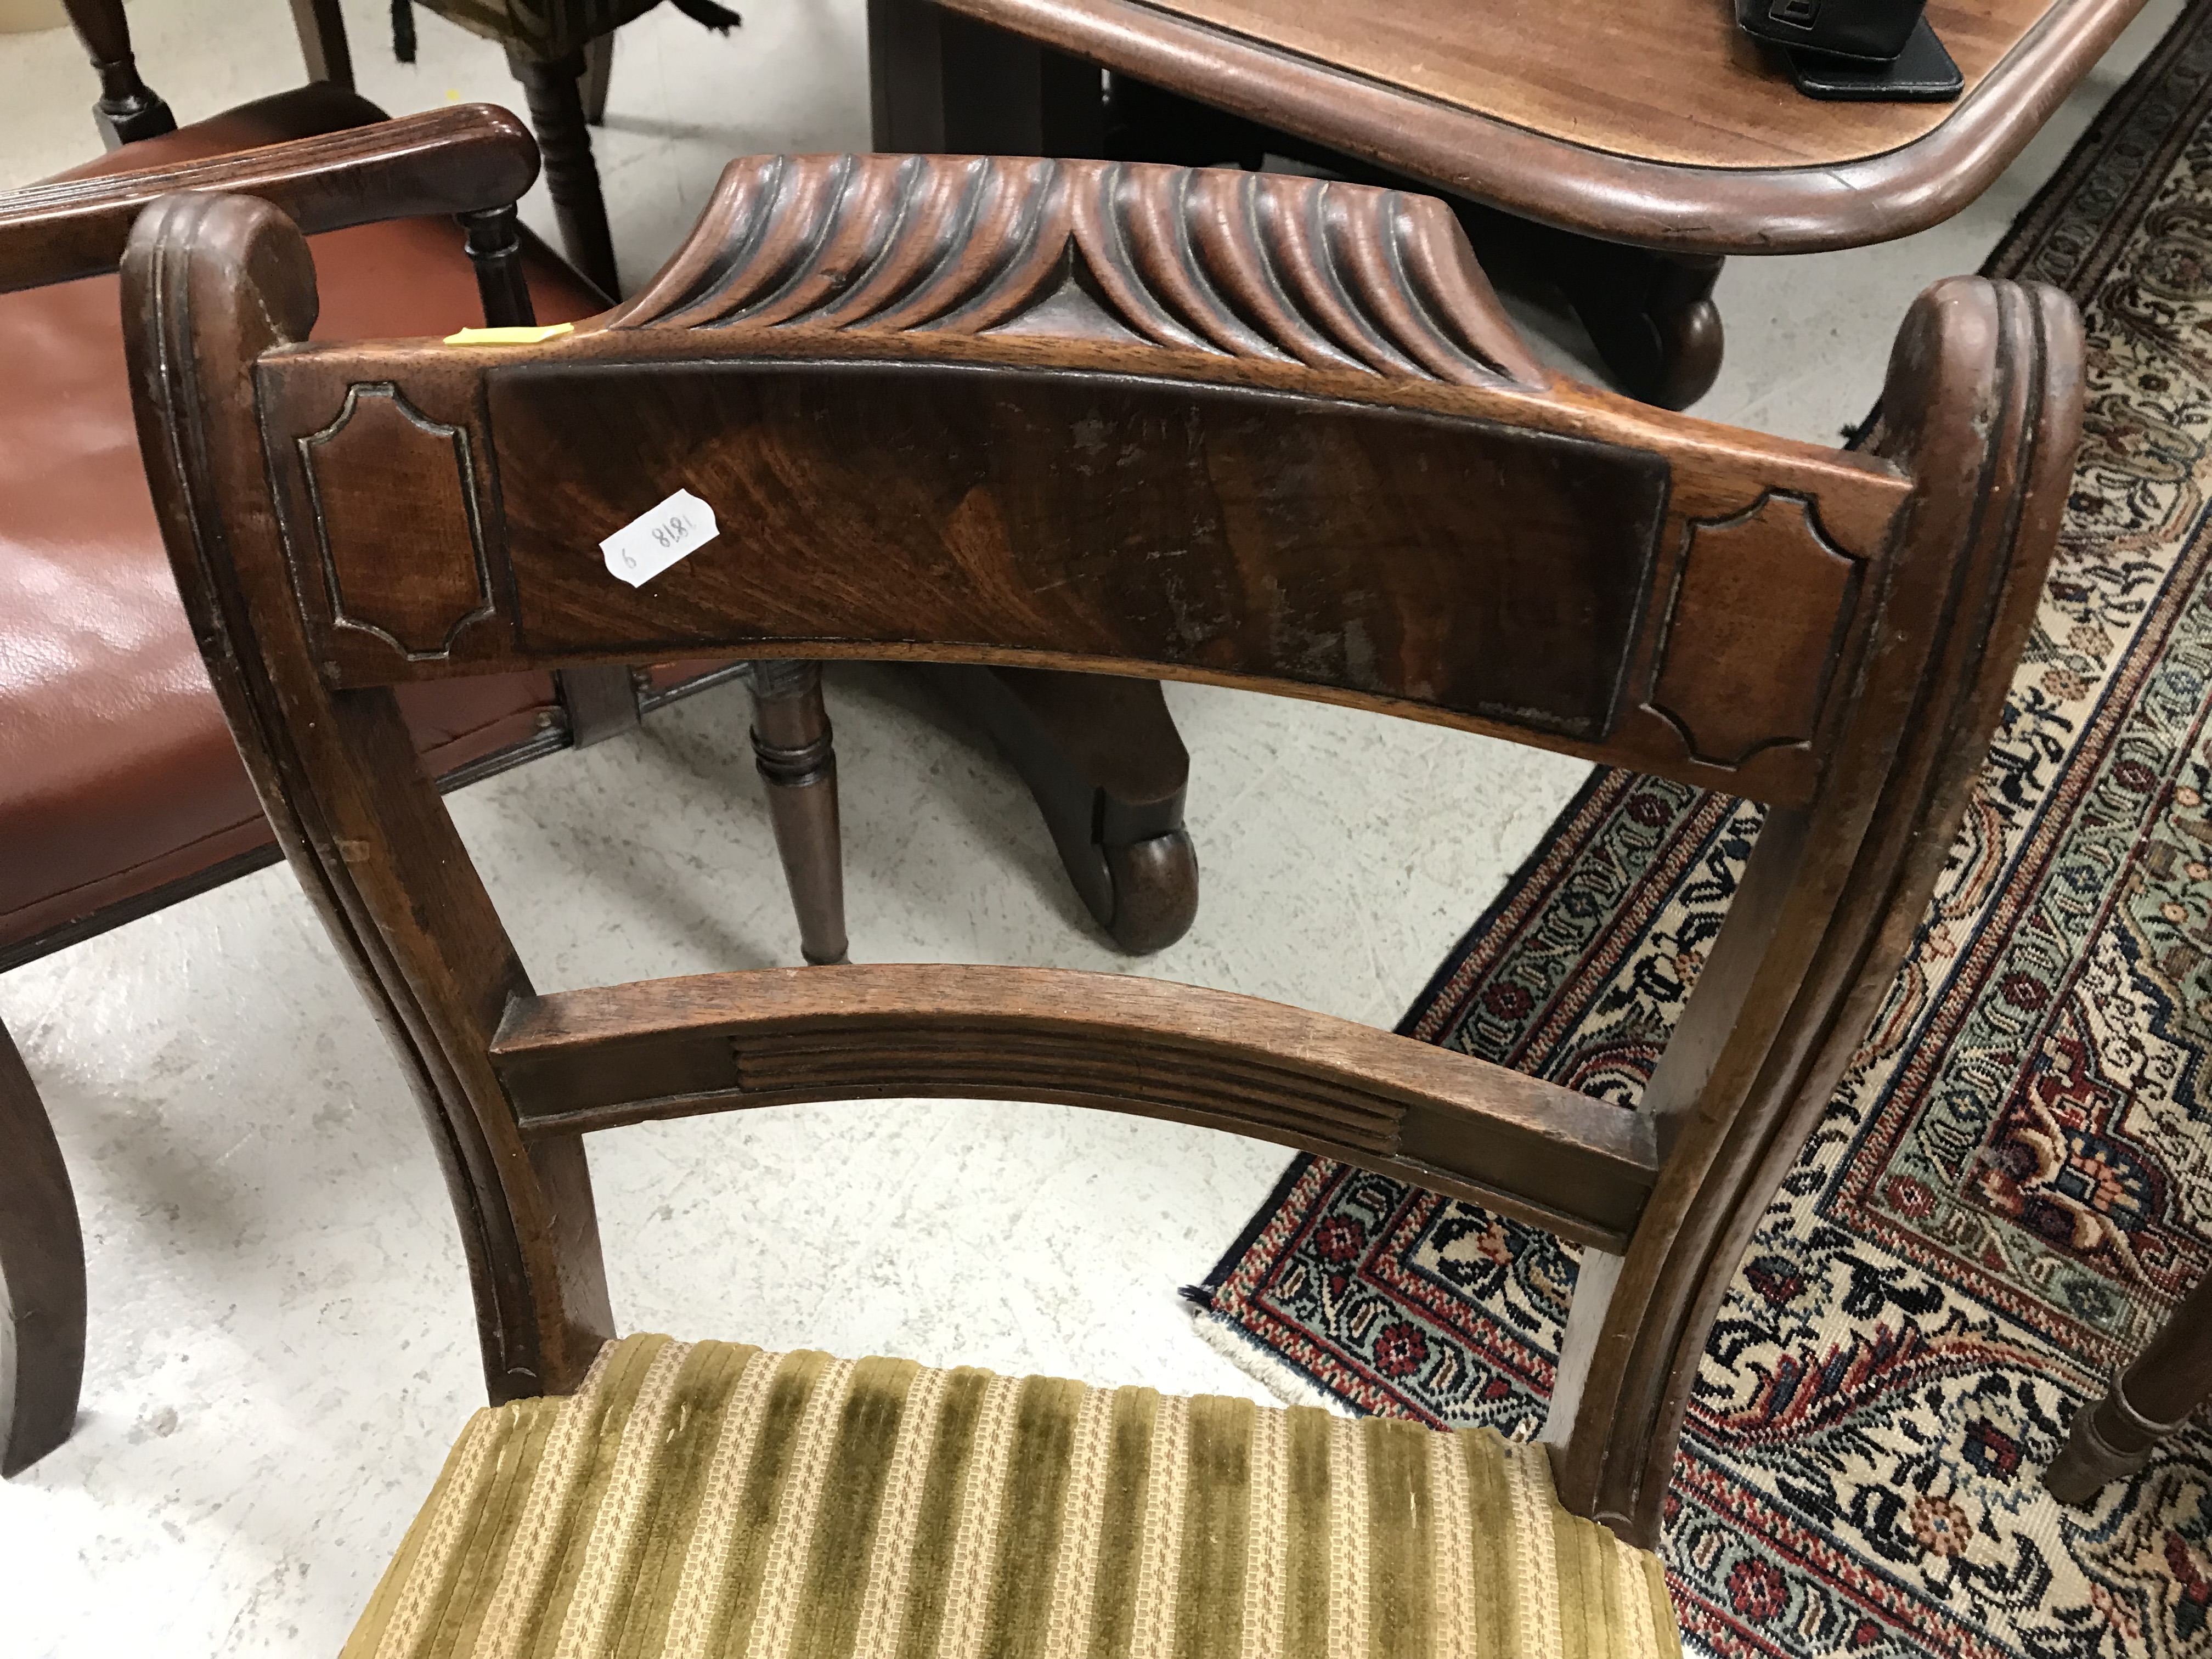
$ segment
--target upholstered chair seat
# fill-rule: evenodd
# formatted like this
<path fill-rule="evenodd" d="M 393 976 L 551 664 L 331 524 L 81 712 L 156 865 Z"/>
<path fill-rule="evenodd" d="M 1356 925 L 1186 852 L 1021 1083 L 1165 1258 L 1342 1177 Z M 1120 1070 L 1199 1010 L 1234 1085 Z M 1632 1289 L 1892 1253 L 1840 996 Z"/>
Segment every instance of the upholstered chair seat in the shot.
<path fill-rule="evenodd" d="M 344 1651 L 343 1659 L 600 1659 L 749 1655 L 802 1659 L 1145 1656 L 1174 1659 L 1671 1659 L 1681 1652 L 1659 1562 L 1559 1506 L 1544 1447 L 1509 1443 L 1491 1430 L 1439 1432 L 1411 1423 L 1070 1382 L 740 1346 L 637 1335 L 605 1346 L 578 1393 L 480 1410 L 469 1424 Z"/>

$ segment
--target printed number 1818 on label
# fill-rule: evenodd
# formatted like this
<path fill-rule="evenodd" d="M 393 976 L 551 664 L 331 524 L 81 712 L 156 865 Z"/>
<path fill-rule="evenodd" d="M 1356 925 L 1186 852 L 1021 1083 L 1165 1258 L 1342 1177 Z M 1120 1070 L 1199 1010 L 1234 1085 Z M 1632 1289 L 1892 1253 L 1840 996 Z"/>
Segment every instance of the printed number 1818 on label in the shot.
<path fill-rule="evenodd" d="M 717 535 L 720 529 L 711 506 L 688 490 L 681 489 L 600 543 L 605 565 L 610 574 L 632 586 L 641 586 Z"/>

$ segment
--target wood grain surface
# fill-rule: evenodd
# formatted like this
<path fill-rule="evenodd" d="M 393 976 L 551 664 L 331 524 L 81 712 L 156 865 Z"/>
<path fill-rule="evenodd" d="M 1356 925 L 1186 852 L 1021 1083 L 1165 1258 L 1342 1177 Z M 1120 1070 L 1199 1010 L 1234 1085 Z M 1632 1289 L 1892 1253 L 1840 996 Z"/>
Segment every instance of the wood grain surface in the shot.
<path fill-rule="evenodd" d="M 2139 9 L 2143 0 L 1930 0 L 1927 13 L 1965 73 L 1967 91 L 1954 104 L 1841 103 L 1809 100 L 1734 25 L 1732 0 L 1673 0 L 1573 8 L 1528 0 L 1382 0 L 1356 8 L 1260 0 L 943 0 L 964 16 L 1382 167 L 1562 228 L 1662 250 L 1717 254 L 1820 251 L 1887 240 L 1938 223 L 1978 196 L 2034 134 Z M 907 13 L 933 10 L 928 0 L 872 0 L 872 27 L 896 36 Z"/>
<path fill-rule="evenodd" d="M 410 343 L 304 349 L 313 270 L 296 229 L 258 201 L 191 196 L 158 203 L 133 232 L 124 295 L 140 434 L 174 568 L 214 683 L 286 848 L 417 1086 L 469 1247 L 493 1397 L 573 1389 L 612 1321 L 581 1139 L 584 1129 L 684 1111 L 883 1093 L 999 1094 L 1188 1119 L 1370 1164 L 1626 1251 L 1609 1294 L 1577 1296 L 1567 1343 L 1590 1356 L 1585 1377 L 1554 1396 L 1561 1501 L 1644 1546 L 1656 1540 L 1685 1403 L 1749 1234 L 1826 1105 L 1925 914 L 2035 612 L 2081 428 L 2079 318 L 2055 290 L 1960 278 L 1921 296 L 1896 344 L 1871 453 L 1830 455 L 1500 371 L 1507 354 L 1313 362 L 1292 349 L 1320 313 L 1284 302 L 1288 222 L 1332 227 L 1327 269 L 1381 274 L 1347 317 L 1406 319 L 1404 220 L 1386 192 L 1260 179 L 1248 245 L 1206 234 L 1198 176 L 1176 170 L 875 157 L 744 165 L 679 270 L 680 298 L 511 351 Z M 1510 663 L 1528 702 L 1462 722 L 1775 799 L 1729 919 L 1635 1114 L 1396 1036 L 1221 994 L 1064 972 L 938 964 L 745 972 L 539 997 L 410 743 L 387 683 L 428 674 L 624 654 L 674 626 L 733 632 L 775 618 L 758 656 L 898 655 L 962 664 L 1014 656 L 1147 677 L 1170 626 L 1190 675 L 1443 719 L 1431 697 Z M 334 623 L 297 446 L 369 384 L 393 386 L 426 421 L 467 431 L 495 605 L 434 659 Z M 646 507 L 672 454 L 724 495 L 732 533 L 690 556 L 709 577 L 632 590 L 602 569 L 599 618 L 585 614 L 599 516 Z M 385 567 L 362 578 L 447 594 L 464 542 L 387 491 Z M 1003 190 L 1033 225 L 1087 199 L 1134 262 L 1087 252 L 1079 234 L 1032 251 L 982 213 Z M 1436 322 L 1462 346 L 1509 326 L 1471 281 Z M 1601 742 L 1553 729 L 1601 678 L 1560 677 L 1620 669 Z M 823 641 L 817 610 L 842 625 L 904 605 L 908 638 Z M 1549 456 L 1599 462 L 1585 512 L 1564 513 Z M 1510 550 L 1516 527 L 1544 550 L 1563 594 L 1535 592 Z M 399 459 L 363 447 L 356 534 Z M 1178 280 L 1181 339 L 1130 326 Z M 1653 559 L 1617 556 L 1645 544 L 1654 466 L 1666 486 Z M 1187 586 L 1162 554 L 1212 540 Z M 1219 338 L 1184 325 L 1223 312 L 1248 325 Z M 894 509 L 862 524 L 845 503 L 872 492 Z M 1189 663 L 1206 640 L 1228 641 L 1227 666 Z M 1458 568 L 1442 516 L 1459 482 Z M 653 392 L 705 429 L 653 419 Z M 772 181 L 752 215 L 742 176 Z M 1516 617 L 1555 664 L 1511 638 Z"/>
<path fill-rule="evenodd" d="M 923 658 L 1164 675 L 1328 698 L 1522 738 L 1784 803 L 1809 799 L 1833 712 L 1824 691 L 1863 639 L 1856 582 L 1826 578 L 1880 553 L 1907 485 L 1879 462 L 1686 422 L 1550 378 L 1525 356 L 1447 210 L 1431 199 L 1309 179 L 1119 164 L 880 156 L 734 162 L 693 240 L 628 308 L 528 348 L 344 345 L 287 350 L 260 368 L 274 466 L 313 632 L 333 684 L 360 686 L 556 658 L 565 663 L 691 655 Z M 477 459 L 459 498 L 403 506 L 383 465 L 345 468 L 338 442 L 291 453 L 365 400 L 362 386 Z M 681 488 L 716 509 L 716 540 L 639 587 L 608 574 L 598 544 Z M 336 582 L 320 556 L 337 524 L 406 527 Z M 453 632 L 428 652 L 348 621 L 423 609 Z M 1771 672 L 1777 562 L 1822 578 L 1791 588 L 1790 675 Z M 493 603 L 476 606 L 479 526 Z"/>
<path fill-rule="evenodd" d="M 1638 3 L 1569 6 L 1546 0 L 1369 0 L 1358 6 L 1320 6 L 1305 0 L 1147 0 L 1157 7 L 1449 105 L 1589 149 L 1686 167 L 1745 168 L 1813 166 L 1859 159 L 1913 143 L 1951 118 L 1954 104 L 1814 102 L 1797 93 L 1785 68 L 1736 27 L 1734 0 L 1638 0 Z M 1971 93 L 2008 52 L 2068 0 L 1929 0 L 1926 15 L 1960 68 Z"/>
<path fill-rule="evenodd" d="M 1233 994 L 1122 975 L 1050 969 L 889 964 L 699 975 L 522 999 L 510 1005 L 491 1050 L 526 1133 L 571 1132 L 717 1110 L 805 1101 L 918 1097 L 1051 1101 L 1190 1121 L 1329 1154 L 1473 1199 L 1601 1249 L 1621 1249 L 1656 1176 L 1649 1127 L 1635 1114 L 1518 1073 L 1364 1026 Z"/>

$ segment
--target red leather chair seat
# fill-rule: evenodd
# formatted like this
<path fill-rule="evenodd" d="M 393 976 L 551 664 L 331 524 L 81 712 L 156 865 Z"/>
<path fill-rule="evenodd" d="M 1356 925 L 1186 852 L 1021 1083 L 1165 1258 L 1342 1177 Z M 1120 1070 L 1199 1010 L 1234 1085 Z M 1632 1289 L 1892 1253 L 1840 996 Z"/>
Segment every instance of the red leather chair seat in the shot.
<path fill-rule="evenodd" d="M 202 667 L 173 586 L 141 465 L 123 361 L 118 280 L 110 276 L 0 296 L 0 963 L 21 959 L 164 902 L 268 848 L 272 839 Z M 451 221 L 431 218 L 366 226 L 312 238 L 321 301 L 317 338 L 440 335 L 483 320 L 474 276 Z M 541 674 L 409 687 L 400 696 L 421 750 L 441 776 L 531 738 L 556 707 L 550 676 Z M 232 152 L 383 119 L 382 111 L 354 94 L 319 83 L 134 144 L 62 176 L 83 177 Z M 540 321 L 576 320 L 601 310 L 604 302 L 540 245 L 530 243 L 530 282 Z"/>

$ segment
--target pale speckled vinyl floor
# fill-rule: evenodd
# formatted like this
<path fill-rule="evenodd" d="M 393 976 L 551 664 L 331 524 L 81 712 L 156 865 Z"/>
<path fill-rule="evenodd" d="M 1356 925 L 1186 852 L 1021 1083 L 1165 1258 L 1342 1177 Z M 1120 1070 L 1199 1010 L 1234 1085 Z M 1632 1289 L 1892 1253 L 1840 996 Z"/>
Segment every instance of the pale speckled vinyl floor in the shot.
<path fill-rule="evenodd" d="M 333 1654 L 482 1387 L 465 1283 L 442 1185 L 405 1089 L 287 871 L 275 868 L 0 979 L 0 1014 L 21 1044 L 70 1157 L 89 1245 L 92 1328 L 82 1423 L 69 1446 L 0 1490 L 0 1657 Z M 593 1139 L 592 1155 L 617 1314 L 626 1327 L 1260 1395 L 1256 1384 L 1194 1338 L 1174 1292 L 1207 1269 L 1281 1170 L 1280 1151 L 1194 1129 L 1041 1106 L 905 1102 L 832 1105 L 649 1127 Z M 1189 818 L 1205 868 L 1200 920 L 1187 940 L 1141 965 L 1116 956 L 1082 917 L 1034 812 L 1002 765 L 904 677 L 868 667 L 833 671 L 855 958 L 1030 963 L 1127 970 L 1258 994 L 1385 1026 L 1394 1021 L 1581 781 L 1586 769 L 1553 756 L 1334 708 L 1175 685 L 1167 693 L 1194 757 Z M 541 987 L 798 959 L 735 686 L 656 715 L 640 736 L 548 759 L 455 796 L 452 807 Z M 750 0 L 743 31 L 715 40 L 665 6 L 622 33 L 600 158 L 627 282 L 634 285 L 677 243 L 729 156 L 866 143 L 859 0 Z M 1701 414 L 1823 441 L 1866 410 L 1905 306 L 1928 280 L 1973 267 L 2179 6 L 2156 0 L 2091 82 L 1977 208 L 1924 236 L 1854 253 L 1730 264 L 1720 288 L 1730 357 Z M 283 0 L 141 0 L 131 13 L 147 75 L 186 120 L 297 82 L 300 70 Z M 92 154 L 89 74 L 66 33 L 0 37 L 0 186 L 30 180 Z M 396 111 L 469 97 L 518 102 L 497 51 L 421 12 L 422 62 L 392 64 L 380 3 L 349 0 L 362 89 Z M 1522 306 L 1554 357 L 1572 361 L 1575 331 Z M 542 187 L 525 210 L 550 234 Z"/>

